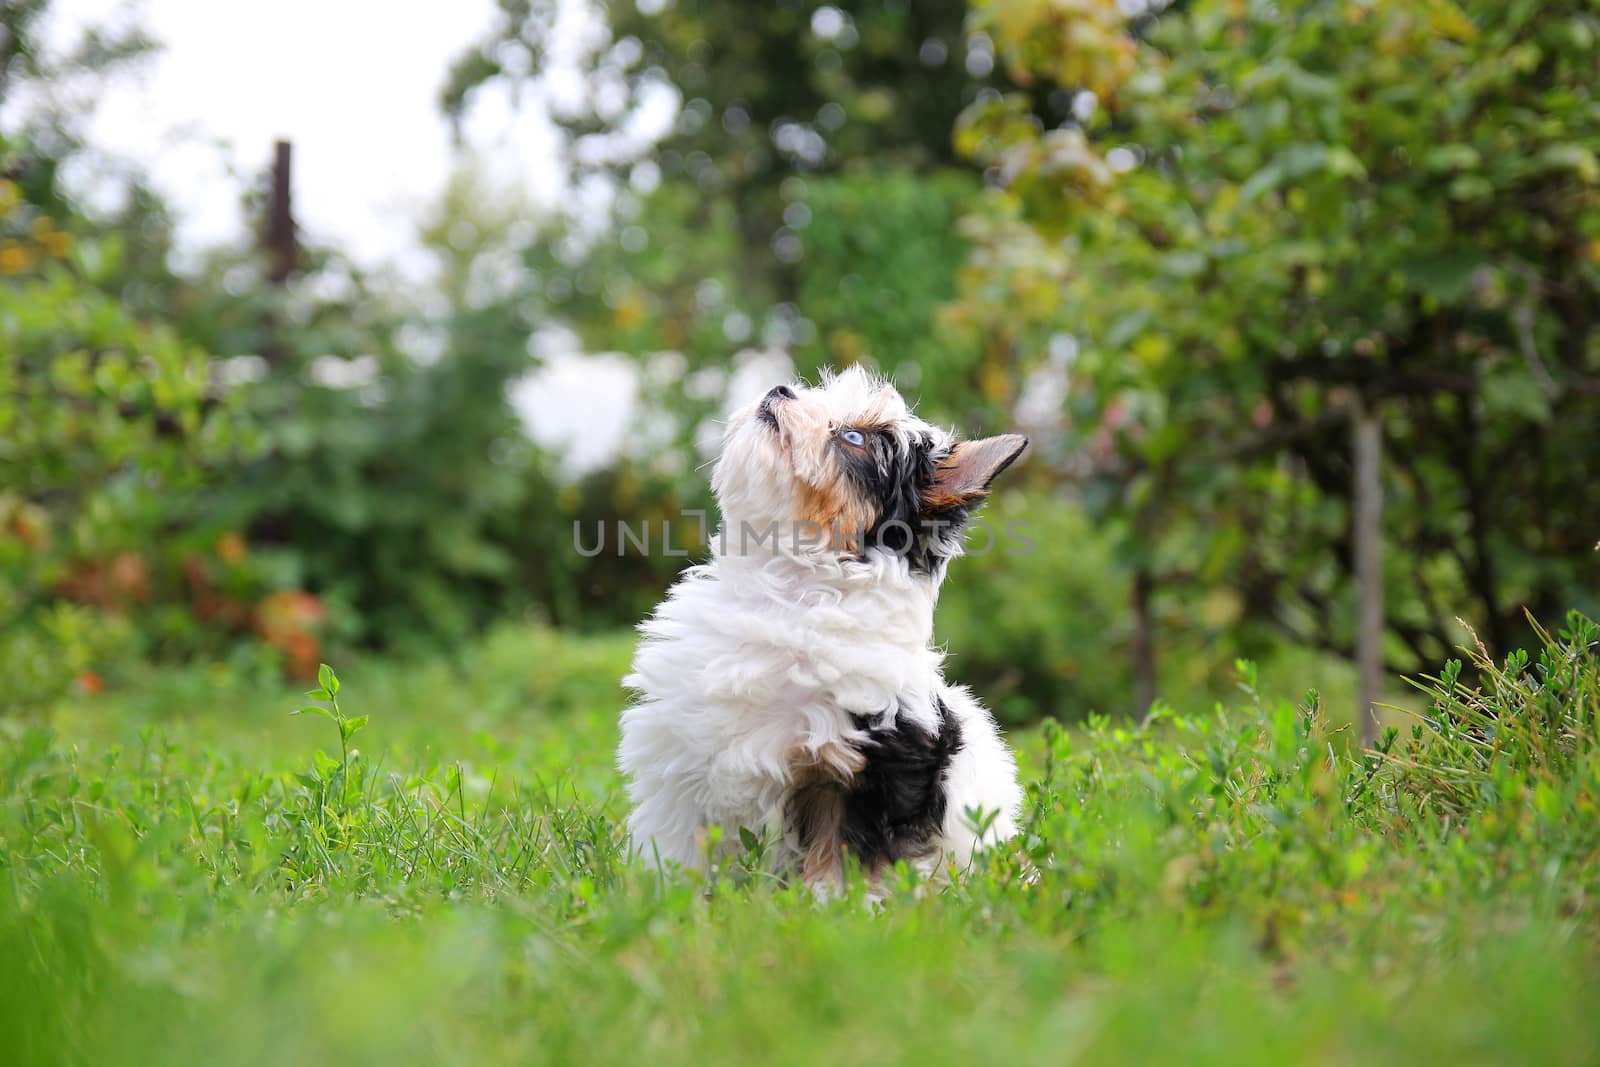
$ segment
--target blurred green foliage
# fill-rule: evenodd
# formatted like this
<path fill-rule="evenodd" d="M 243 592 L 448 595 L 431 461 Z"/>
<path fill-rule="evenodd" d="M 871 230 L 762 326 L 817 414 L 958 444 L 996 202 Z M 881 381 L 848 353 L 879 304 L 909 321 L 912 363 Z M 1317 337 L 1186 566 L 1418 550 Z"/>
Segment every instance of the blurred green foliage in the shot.
<path fill-rule="evenodd" d="M 170 228 L 158 202 L 134 180 L 118 212 L 92 219 L 77 211 L 60 186 L 61 165 L 83 149 L 66 89 L 90 91 L 148 52 L 150 43 L 136 31 L 87 33 L 58 67 L 36 47 L 36 34 L 47 5 L 36 1 L 6 7 L 0 26 L 0 94 L 32 82 L 62 82 L 24 122 L 0 131 L 0 663 L 6 663 L 7 682 L 0 690 L 0 712 L 30 707 L 59 695 L 81 679 L 97 686 L 95 671 L 104 662 L 145 650 L 147 634 L 125 620 L 177 580 L 166 559 L 146 559 L 147 545 L 178 540 L 206 484 L 206 470 L 234 450 L 240 437 L 221 400 L 208 389 L 208 355 L 151 310 L 172 280 L 163 263 Z"/>
<path fill-rule="evenodd" d="M 207 461 L 229 449 L 230 426 L 205 396 L 206 358 L 163 327 L 134 319 L 120 303 L 78 280 L 75 267 L 48 261 L 0 286 L 0 409 L 0 600 L 0 660 L 18 665 L 0 700 L 0 706 L 25 705 L 89 667 L 89 661 L 117 631 L 59 602 L 63 594 L 114 616 L 142 605 L 172 576 L 154 571 L 142 553 L 147 545 L 162 541 L 193 511 Z M 79 263 L 114 254 L 109 244 L 79 245 L 74 253 Z M 43 214 L 29 228 L 46 247 L 59 232 Z"/>
<path fill-rule="evenodd" d="M 1128 563 L 1150 569 L 1169 590 L 1221 591 L 1292 639 L 1344 651 L 1352 635 L 1349 417 L 1358 401 L 1378 411 L 1384 439 L 1388 654 L 1393 667 L 1415 670 L 1452 647 L 1460 614 L 1502 651 L 1520 639 L 1524 604 L 1547 616 L 1576 603 L 1593 609 L 1600 562 L 1594 551 L 1600 402 L 1600 190 L 1599 23 L 1589 3 L 1278 3 L 1202 0 L 1133 16 L 1104 3 L 977 2 L 971 28 L 988 34 L 1020 90 L 978 103 L 963 116 L 957 141 L 996 181 L 967 222 L 977 250 L 957 318 L 1036 364 L 1053 336 L 1071 338 L 1070 466 Z M 1034 118 L 1035 99 L 1064 85 L 1081 94 L 1078 121 L 1047 129 Z"/>
<path fill-rule="evenodd" d="M 258 248 L 217 248 L 181 275 L 170 267 L 171 216 L 133 170 L 108 164 L 80 135 L 68 85 L 103 78 L 148 57 L 149 43 L 133 28 L 116 41 L 96 28 L 67 56 L 51 57 L 37 40 L 47 3 L 6 8 L 0 74 L 7 84 L 53 90 L 0 140 L 0 521 L 0 652 L 17 664 L 6 707 L 34 707 L 72 685 L 97 690 L 139 656 L 222 656 L 239 639 L 264 639 L 302 674 L 328 642 L 411 646 L 458 642 L 493 619 L 529 611 L 574 627 L 604 625 L 643 614 L 681 561 L 662 557 L 588 559 L 571 549 L 575 520 L 677 512 L 678 483 L 624 464 L 574 481 L 532 443 L 507 395 L 534 368 L 542 302 L 483 283 L 514 216 L 494 211 L 462 181 L 440 205 L 421 238 L 440 266 L 437 294 L 425 310 L 406 302 L 393 279 L 365 273 L 334 249 L 303 245 L 288 281 L 274 285 Z M 119 176 L 122 207 L 111 213 L 79 207 L 60 180 L 74 162 Z M 253 222 L 266 216 L 266 184 L 248 190 L 242 210 Z"/>
<path fill-rule="evenodd" d="M 1128 606 L 1130 581 L 1105 539 L 1096 536 L 1080 506 L 1040 493 L 1006 489 L 992 497 L 967 539 L 969 556 L 954 563 L 940 599 L 935 638 L 948 648 L 950 676 L 978 688 L 1002 722 L 1026 723 L 1039 717 L 1041 696 L 1047 695 L 1051 714 L 1069 721 L 1081 721 L 1091 712 L 1118 714 L 1133 710 Z"/>
<path fill-rule="evenodd" d="M 812 377 L 820 368 L 869 361 L 890 375 L 918 402 L 925 417 L 955 421 L 972 432 L 982 427 L 1005 428 L 1004 395 L 995 395 L 979 377 L 982 353 L 968 339 L 941 326 L 940 312 L 957 294 L 957 273 L 971 251 L 956 224 L 978 187 L 972 176 L 946 170 L 928 176 L 896 171 L 879 175 L 808 181 L 795 201 L 806 212 L 805 255 L 797 266 L 797 302 L 815 328 L 815 338 L 794 348 L 799 371 Z"/>
<path fill-rule="evenodd" d="M 650 608 L 684 560 L 657 552 L 576 552 L 573 529 L 691 527 L 682 512 L 709 505 L 702 462 L 731 377 L 753 349 L 784 351 L 801 372 L 865 361 L 894 376 L 924 415 L 972 434 L 1024 428 L 1034 447 L 992 509 L 991 526 L 1031 523 L 1034 551 L 969 559 L 955 567 L 938 626 L 958 665 L 1013 721 L 1131 707 L 1133 576 L 1150 576 L 1161 688 L 1182 704 L 1210 701 L 1235 656 L 1270 658 L 1288 642 L 1343 652 L 1351 641 L 1347 412 L 1359 398 L 1383 415 L 1391 667 L 1412 670 L 1448 651 L 1460 613 L 1498 650 L 1524 632 L 1518 608 L 1596 607 L 1594 456 L 1600 358 L 1592 322 L 1600 266 L 1594 90 L 1600 26 L 1583 5 L 1484 4 L 983 2 L 611 5 L 575 56 L 585 92 L 546 96 L 576 182 L 610 190 L 604 219 L 539 209 L 464 165 L 420 234 L 435 274 L 422 286 L 356 267 L 333 248 L 305 246 L 286 285 L 271 284 L 259 248 L 214 249 L 192 270 L 171 267 L 172 211 L 126 167 L 114 212 L 76 205 L 59 175 L 97 155 L 79 136 L 75 103 L 152 48 L 126 20 L 53 57 L 36 40 L 46 0 L 5 7 L 0 84 L 66 87 L 0 143 L 0 415 L 14 431 L 0 451 L 4 640 L 26 702 L 101 683 L 131 655 L 229 659 L 241 638 L 262 639 L 303 673 L 332 645 L 454 646 L 496 619 L 529 615 L 577 629 L 631 624 Z M 507 394 L 564 344 L 634 360 L 642 409 L 621 455 L 581 476 L 532 443 Z M 558 35 L 554 3 L 503 0 L 495 27 L 458 63 L 440 97 L 447 114 L 464 120 L 480 92 L 545 90 Z M 667 98 L 678 110 L 658 136 L 640 126 Z M 247 193 L 245 217 L 264 216 L 265 186 Z"/>
<path fill-rule="evenodd" d="M 565 135 L 577 178 L 605 177 L 617 190 L 617 232 L 604 241 L 556 233 L 537 254 L 538 289 L 594 350 L 681 350 L 693 366 L 724 366 L 740 348 L 766 345 L 791 348 L 803 370 L 871 359 L 888 372 L 907 365 L 907 378 L 965 415 L 975 359 L 969 344 L 937 334 L 936 311 L 955 291 L 955 275 L 968 251 L 953 224 L 976 188 L 972 176 L 958 166 L 950 131 L 962 108 L 976 99 L 994 64 L 991 50 L 963 35 L 964 4 L 947 0 L 921 2 L 757 5 L 711 2 L 606 5 L 607 26 L 580 58 L 590 93 L 551 105 L 552 117 Z M 448 113 L 460 119 L 487 87 L 522 89 L 543 76 L 558 45 L 554 4 L 502 0 L 497 27 L 460 59 L 441 97 Z M 630 132 L 663 94 L 680 104 L 675 124 L 656 140 Z"/>
<path fill-rule="evenodd" d="M 914 4 L 862 2 L 747 5 L 715 0 L 666 4 L 605 4 L 605 26 L 584 45 L 579 59 L 589 92 L 552 101 L 552 118 L 567 135 L 578 175 L 626 176 L 647 191 L 657 183 L 692 186 L 708 199 L 733 208 L 748 255 L 741 272 L 781 295 L 788 286 L 786 265 L 798 260 L 782 237 L 796 230 L 785 222 L 783 184 L 797 175 L 926 170 L 955 162 L 950 130 L 957 114 L 974 96 L 986 70 L 969 63 L 963 31 L 965 5 L 955 0 L 925 0 Z M 571 55 L 563 54 L 552 0 L 499 0 L 499 20 L 487 35 L 459 59 L 440 97 L 446 112 L 459 119 L 487 84 L 520 87 Z M 659 143 L 624 133 L 663 94 L 681 104 L 672 128 Z"/>

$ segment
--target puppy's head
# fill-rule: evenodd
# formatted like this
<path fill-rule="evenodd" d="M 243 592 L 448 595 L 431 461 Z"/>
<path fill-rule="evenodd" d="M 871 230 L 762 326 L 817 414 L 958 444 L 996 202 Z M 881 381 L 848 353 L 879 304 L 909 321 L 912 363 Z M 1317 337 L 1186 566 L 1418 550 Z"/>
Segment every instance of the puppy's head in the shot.
<path fill-rule="evenodd" d="M 905 556 L 914 570 L 936 571 L 943 561 L 960 552 L 962 530 L 974 509 L 987 495 L 990 482 L 1019 455 L 1028 442 L 1016 434 L 965 442 L 915 416 L 893 386 L 856 366 L 837 374 L 825 374 L 818 386 L 780 385 L 730 418 L 713 481 L 728 537 L 727 551 L 773 551 L 772 541 L 757 540 L 776 529 L 778 551 L 812 548 L 859 556 L 875 551 Z"/>

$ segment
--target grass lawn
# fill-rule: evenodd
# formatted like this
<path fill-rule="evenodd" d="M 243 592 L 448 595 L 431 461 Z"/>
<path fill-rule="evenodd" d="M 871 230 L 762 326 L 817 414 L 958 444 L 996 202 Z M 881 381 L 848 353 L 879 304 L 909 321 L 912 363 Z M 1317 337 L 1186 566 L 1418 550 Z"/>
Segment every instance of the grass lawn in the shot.
<path fill-rule="evenodd" d="M 1013 732 L 1030 780 L 1028 828 L 1015 853 L 994 856 L 952 889 L 920 889 L 902 877 L 881 909 L 852 898 L 821 905 L 767 873 L 760 843 L 707 879 L 664 879 L 623 859 L 619 822 L 625 807 L 610 757 L 630 634 L 578 638 L 520 626 L 498 631 L 450 662 L 344 664 L 338 702 L 350 725 L 289 711 L 308 702 L 301 692 L 220 666 L 153 673 L 113 693 L 73 699 L 38 720 L 0 722 L 0 1059 L 12 1064 L 871 1063 L 1594 1063 L 1600 1060 L 1600 751 L 1595 744 L 1600 665 L 1591 629 L 1553 639 L 1544 663 L 1504 665 L 1452 686 L 1428 719 L 1406 726 L 1384 761 L 1348 757 L 1345 736 L 1305 706 L 1245 682 L 1234 709 L 1153 723 Z"/>

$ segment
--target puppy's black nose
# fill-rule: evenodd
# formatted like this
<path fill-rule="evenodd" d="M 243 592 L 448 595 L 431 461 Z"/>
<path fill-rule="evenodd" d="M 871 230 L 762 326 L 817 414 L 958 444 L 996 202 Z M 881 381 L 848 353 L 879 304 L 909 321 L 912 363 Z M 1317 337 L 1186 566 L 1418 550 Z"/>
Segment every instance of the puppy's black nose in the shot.
<path fill-rule="evenodd" d="M 764 398 L 764 403 L 769 404 L 778 399 L 783 399 L 792 400 L 796 398 L 794 393 L 787 385 L 780 385 L 770 390 Z"/>

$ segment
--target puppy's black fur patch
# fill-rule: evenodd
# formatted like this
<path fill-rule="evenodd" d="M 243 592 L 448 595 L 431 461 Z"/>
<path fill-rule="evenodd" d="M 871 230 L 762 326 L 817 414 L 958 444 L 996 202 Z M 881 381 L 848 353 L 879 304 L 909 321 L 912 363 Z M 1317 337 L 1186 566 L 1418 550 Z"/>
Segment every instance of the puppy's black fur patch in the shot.
<path fill-rule="evenodd" d="M 962 506 L 929 510 L 924 501 L 944 454 L 936 450 L 934 439 L 925 433 L 914 437 L 907 448 L 902 448 L 890 434 L 869 431 L 865 447 L 844 449 L 843 464 L 848 476 L 863 495 L 874 502 L 877 519 L 865 535 L 863 547 L 874 547 L 906 557 L 913 573 L 929 574 L 950 555 L 944 546 L 945 538 L 958 534 L 970 516 L 970 509 Z"/>
<path fill-rule="evenodd" d="M 866 869 L 872 872 L 901 860 L 925 856 L 942 830 L 948 804 L 944 778 L 951 762 L 964 743 L 960 725 L 942 700 L 934 700 L 940 720 L 935 734 L 900 718 L 894 726 L 873 726 L 870 721 L 856 716 L 857 726 L 870 735 L 862 750 L 867 764 L 845 788 L 841 841 Z"/>

